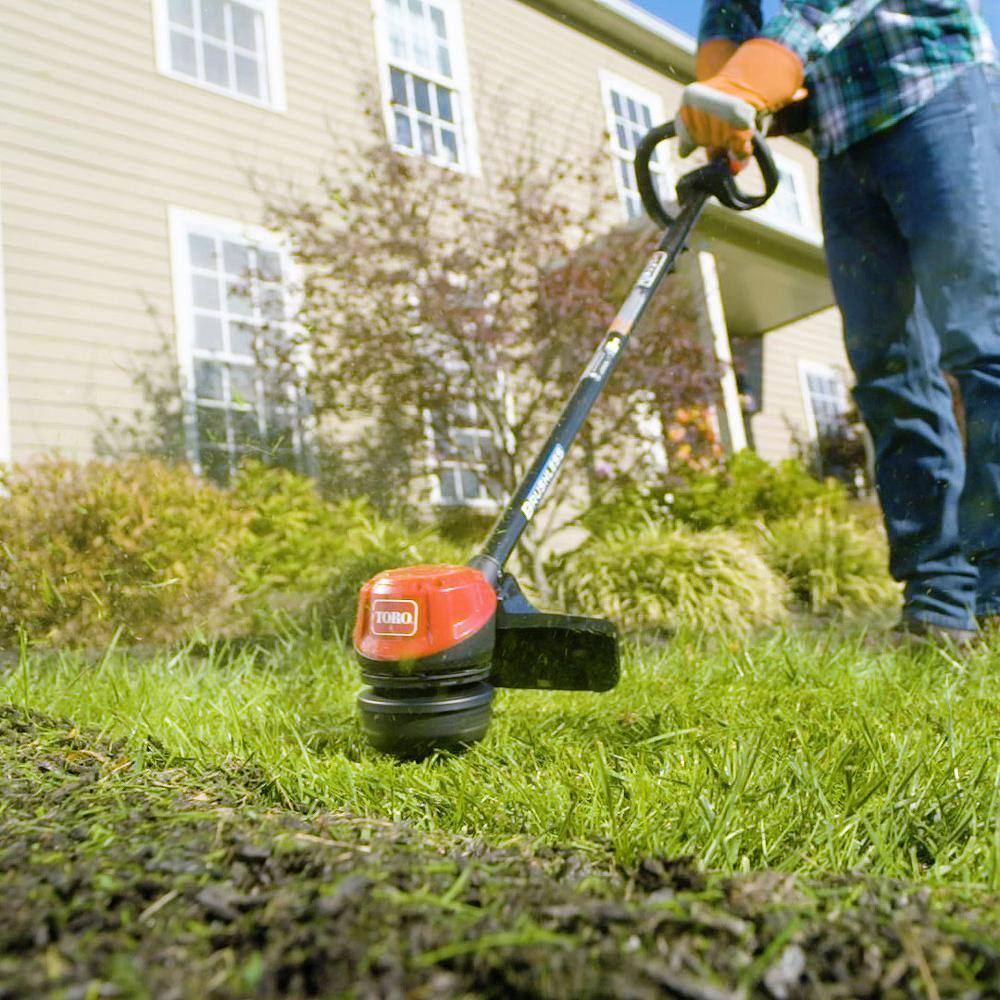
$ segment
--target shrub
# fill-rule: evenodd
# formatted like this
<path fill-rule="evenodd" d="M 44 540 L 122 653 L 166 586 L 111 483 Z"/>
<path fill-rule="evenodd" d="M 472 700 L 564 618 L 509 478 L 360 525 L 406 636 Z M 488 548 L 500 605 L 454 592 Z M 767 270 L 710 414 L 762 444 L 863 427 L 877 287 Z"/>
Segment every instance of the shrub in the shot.
<path fill-rule="evenodd" d="M 81 465 L 51 458 L 29 466 L 12 467 L 1 475 L 7 497 L 0 506 L 0 645 L 16 642 L 19 625 L 30 639 L 56 643 L 104 644 L 119 631 L 127 641 L 167 641 L 201 629 L 222 634 L 238 629 L 244 620 L 234 556 L 246 519 L 218 489 L 199 482 L 188 470 L 144 458 L 111 465 L 96 461 Z"/>
<path fill-rule="evenodd" d="M 241 578 L 248 592 L 309 592 L 323 589 L 344 561 L 361 554 L 379 517 L 364 499 L 327 502 L 318 494 L 313 480 L 284 469 L 267 467 L 257 461 L 242 466 L 230 490 L 235 506 L 246 513 L 249 523 L 236 551 Z"/>
<path fill-rule="evenodd" d="M 898 600 L 899 590 L 887 572 L 888 555 L 884 534 L 821 504 L 807 514 L 778 522 L 763 532 L 765 553 L 772 567 L 786 578 L 794 596 L 814 613 L 871 610 L 891 606 Z"/>
<path fill-rule="evenodd" d="M 547 570 L 565 607 L 613 618 L 625 627 L 661 627 L 674 630 L 687 626 L 702 630 L 746 630 L 781 621 L 786 615 L 787 588 L 750 541 L 732 532 L 716 530 L 695 533 L 683 527 L 665 528 L 649 524 L 637 532 L 627 528 L 590 536 L 577 550 L 550 560 Z"/>
<path fill-rule="evenodd" d="M 801 461 L 788 460 L 775 464 L 769 463 L 751 451 L 745 450 L 732 456 L 719 472 L 698 474 L 688 477 L 681 487 L 674 490 L 669 504 L 670 516 L 675 520 L 696 529 L 745 527 L 756 522 L 767 523 L 789 517 L 817 502 L 824 502 L 832 509 L 842 509 L 848 498 L 842 485 L 832 480 L 821 482 L 812 477 Z"/>

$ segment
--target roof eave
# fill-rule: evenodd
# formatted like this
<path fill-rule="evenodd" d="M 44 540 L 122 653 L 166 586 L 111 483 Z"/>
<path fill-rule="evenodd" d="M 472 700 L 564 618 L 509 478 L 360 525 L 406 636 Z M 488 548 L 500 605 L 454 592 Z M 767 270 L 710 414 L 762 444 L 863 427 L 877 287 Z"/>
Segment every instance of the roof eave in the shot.
<path fill-rule="evenodd" d="M 695 39 L 643 10 L 628 0 L 527 0 L 532 4 L 586 32 L 613 41 L 616 45 L 647 64 L 682 80 L 693 79 Z"/>

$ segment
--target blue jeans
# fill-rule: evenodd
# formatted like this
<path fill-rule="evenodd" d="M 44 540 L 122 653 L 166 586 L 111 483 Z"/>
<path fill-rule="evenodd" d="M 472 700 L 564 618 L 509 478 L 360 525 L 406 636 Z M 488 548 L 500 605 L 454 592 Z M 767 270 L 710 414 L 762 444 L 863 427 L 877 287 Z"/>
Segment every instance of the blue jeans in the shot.
<path fill-rule="evenodd" d="M 973 628 L 975 615 L 1000 614 L 1000 69 L 974 64 L 912 116 L 821 164 L 820 182 L 825 240 L 831 279 L 844 321 L 846 348 L 857 379 L 855 399 L 874 440 L 877 485 L 890 541 L 892 574 L 905 583 L 905 616 L 943 626 Z M 957 378 L 966 411 L 967 449 L 953 413 L 951 395 L 942 371 Z"/>

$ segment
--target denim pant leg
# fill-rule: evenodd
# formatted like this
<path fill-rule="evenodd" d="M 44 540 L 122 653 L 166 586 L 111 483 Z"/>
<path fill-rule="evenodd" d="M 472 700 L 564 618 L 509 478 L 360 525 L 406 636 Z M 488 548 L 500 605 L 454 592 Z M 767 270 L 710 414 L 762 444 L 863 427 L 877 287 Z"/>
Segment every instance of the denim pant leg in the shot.
<path fill-rule="evenodd" d="M 909 248 L 915 278 L 940 345 L 942 367 L 958 379 L 966 412 L 967 464 L 960 510 L 960 536 L 964 551 L 978 570 L 977 614 L 1000 613 L 1000 74 L 995 67 L 971 66 L 926 106 L 886 134 L 870 164 Z"/>
<path fill-rule="evenodd" d="M 895 578 L 905 583 L 905 615 L 938 625 L 971 628 L 977 574 L 963 553 L 958 532 L 958 513 L 964 475 L 964 457 L 959 430 L 953 414 L 951 394 L 941 372 L 937 339 L 916 286 L 909 249 L 869 163 L 866 142 L 822 163 L 820 179 L 825 241 L 831 279 L 844 322 L 846 348 L 856 377 L 855 398 L 874 441 L 877 484 L 890 543 L 890 568 Z"/>

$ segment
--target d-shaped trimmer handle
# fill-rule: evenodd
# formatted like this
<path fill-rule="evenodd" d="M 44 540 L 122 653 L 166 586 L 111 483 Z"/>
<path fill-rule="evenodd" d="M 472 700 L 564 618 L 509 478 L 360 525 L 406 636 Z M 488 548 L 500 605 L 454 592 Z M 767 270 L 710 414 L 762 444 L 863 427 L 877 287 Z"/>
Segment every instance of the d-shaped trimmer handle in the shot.
<path fill-rule="evenodd" d="M 726 156 L 721 156 L 706 166 L 685 175 L 678 184 L 678 192 L 683 201 L 684 191 L 697 191 L 714 196 L 725 206 L 737 211 L 745 211 L 761 207 L 774 194 L 780 179 L 777 167 L 764 137 L 756 129 L 752 135 L 753 154 L 760 168 L 765 187 L 763 194 L 751 195 L 740 190 Z M 673 224 L 674 220 L 663 204 L 654 184 L 650 166 L 656 147 L 661 143 L 676 136 L 675 121 L 669 121 L 650 130 L 636 147 L 635 170 L 638 190 L 647 213 L 654 222 L 665 228 Z"/>

